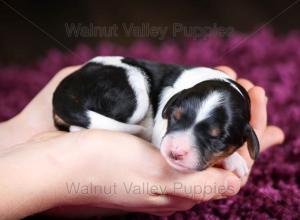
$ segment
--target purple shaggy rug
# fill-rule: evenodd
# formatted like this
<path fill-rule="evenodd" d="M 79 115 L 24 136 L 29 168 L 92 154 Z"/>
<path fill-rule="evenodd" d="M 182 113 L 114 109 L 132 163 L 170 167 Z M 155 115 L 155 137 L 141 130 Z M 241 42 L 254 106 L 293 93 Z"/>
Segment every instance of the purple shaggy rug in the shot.
<path fill-rule="evenodd" d="M 0 66 L 0 121 L 6 120 L 20 111 L 57 71 L 66 66 L 83 63 L 95 55 L 123 55 L 140 58 L 145 58 L 165 62 L 212 66 L 223 64 L 233 67 L 242 77 L 249 78 L 259 85 L 265 88 L 269 101 L 269 122 L 283 128 L 286 135 L 286 140 L 284 144 L 274 147 L 261 155 L 255 165 L 248 183 L 236 196 L 228 199 L 200 204 L 188 211 L 176 213 L 168 219 L 300 219 L 300 138 L 299 134 L 300 118 L 300 32 L 291 33 L 284 37 L 275 37 L 271 31 L 262 31 L 246 41 L 244 35 L 236 34 L 225 40 L 213 37 L 204 40 L 190 41 L 179 44 L 172 41 L 164 42 L 158 47 L 146 41 L 138 41 L 128 48 L 124 48 L 105 42 L 100 43 L 98 47 L 91 49 L 82 44 L 75 49 L 73 54 L 64 54 L 55 49 L 49 51 L 49 54 L 30 66 Z M 122 219 L 159 219 L 158 217 L 142 214 L 130 214 L 122 217 Z"/>

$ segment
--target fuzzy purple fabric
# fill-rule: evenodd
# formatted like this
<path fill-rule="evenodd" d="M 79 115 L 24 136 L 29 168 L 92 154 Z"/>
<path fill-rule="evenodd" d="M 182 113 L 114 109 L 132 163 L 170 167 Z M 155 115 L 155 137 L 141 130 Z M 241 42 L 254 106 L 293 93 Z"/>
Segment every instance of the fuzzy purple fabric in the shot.
<path fill-rule="evenodd" d="M 64 54 L 55 49 L 49 51 L 48 55 L 29 66 L 14 65 L 10 66 L 0 66 L 0 122 L 13 116 L 23 108 L 57 71 L 66 66 L 83 63 L 93 56 L 102 55 L 124 55 L 139 58 L 145 58 L 165 62 L 210 66 L 221 65 L 228 65 L 235 69 L 241 77 L 245 77 L 254 81 L 254 83 L 264 87 L 269 98 L 269 122 L 283 128 L 286 135 L 286 140 L 284 144 L 275 147 L 261 154 L 254 167 L 248 183 L 236 196 L 223 200 L 207 202 L 196 206 L 191 210 L 177 213 L 168 219 L 295 219 L 300 218 L 300 140 L 298 127 L 300 122 L 300 33 L 296 32 L 291 33 L 284 37 L 275 37 L 271 31 L 262 31 L 244 42 L 245 35 L 235 34 L 226 40 L 213 37 L 204 40 L 190 41 L 179 44 L 173 41 L 163 42 L 158 48 L 147 41 L 138 41 L 128 48 L 119 47 L 108 42 L 101 42 L 97 48 L 90 49 L 84 45 L 77 46 L 73 54 Z M 158 217 L 142 214 L 129 214 L 121 218 L 128 219 L 159 219 Z"/>

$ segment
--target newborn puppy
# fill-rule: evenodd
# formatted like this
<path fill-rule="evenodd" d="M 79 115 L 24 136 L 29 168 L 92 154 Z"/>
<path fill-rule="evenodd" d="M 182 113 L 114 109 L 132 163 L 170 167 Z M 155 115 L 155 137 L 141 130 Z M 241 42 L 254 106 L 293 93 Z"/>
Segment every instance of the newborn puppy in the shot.
<path fill-rule="evenodd" d="M 235 172 L 241 177 L 246 176 L 249 172 L 246 162 L 236 151 L 247 140 L 250 155 L 254 160 L 257 156 L 259 151 L 259 143 L 254 131 L 249 124 L 250 116 L 250 100 L 247 92 L 238 84 L 232 80 L 225 74 L 218 70 L 202 67 L 192 67 L 168 64 L 162 64 L 149 61 L 120 57 L 97 57 L 86 63 L 83 67 L 64 79 L 54 92 L 53 101 L 53 116 L 56 127 L 61 130 L 76 131 L 86 128 L 96 128 L 127 132 L 151 140 L 154 145 L 160 149 L 163 156 L 170 165 L 179 171 L 199 171 L 220 162 L 224 163 L 224 168 Z"/>

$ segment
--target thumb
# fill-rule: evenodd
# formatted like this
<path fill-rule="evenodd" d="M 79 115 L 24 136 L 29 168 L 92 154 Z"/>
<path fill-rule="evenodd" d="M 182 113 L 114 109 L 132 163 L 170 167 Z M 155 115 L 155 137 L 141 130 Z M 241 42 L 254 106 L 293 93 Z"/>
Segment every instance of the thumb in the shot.
<path fill-rule="evenodd" d="M 261 151 L 263 151 L 272 146 L 272 145 L 281 144 L 284 140 L 284 135 L 283 131 L 279 128 L 275 126 L 268 126 L 264 132 L 262 136 L 260 146 L 261 144 Z"/>
<path fill-rule="evenodd" d="M 231 172 L 220 168 L 212 167 L 200 172 L 181 174 L 178 175 L 178 178 L 171 180 L 167 185 L 167 194 L 180 197 L 183 197 L 194 200 L 198 202 L 209 201 L 207 200 L 222 198 L 220 197 L 235 195 L 239 190 L 241 186 L 241 180 Z"/>

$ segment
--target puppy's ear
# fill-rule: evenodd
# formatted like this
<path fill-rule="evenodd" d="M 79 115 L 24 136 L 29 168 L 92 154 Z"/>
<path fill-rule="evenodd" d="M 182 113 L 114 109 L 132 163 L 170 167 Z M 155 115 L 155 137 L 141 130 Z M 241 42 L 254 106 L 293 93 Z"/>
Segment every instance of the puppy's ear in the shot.
<path fill-rule="evenodd" d="M 228 81 L 232 84 L 236 86 L 243 95 L 246 100 L 248 105 L 249 105 L 249 109 L 250 107 L 250 98 L 247 91 L 246 92 L 245 88 L 235 81 L 230 79 Z"/>
<path fill-rule="evenodd" d="M 247 143 L 249 153 L 252 159 L 255 160 L 258 156 L 260 148 L 259 142 L 254 130 L 253 129 L 249 124 L 248 124 L 245 130 L 245 135 Z"/>
<path fill-rule="evenodd" d="M 165 120 L 167 118 L 170 113 L 172 106 L 182 93 L 184 90 L 182 91 L 178 93 L 177 93 L 170 98 L 164 107 L 162 112 L 162 116 Z"/>

